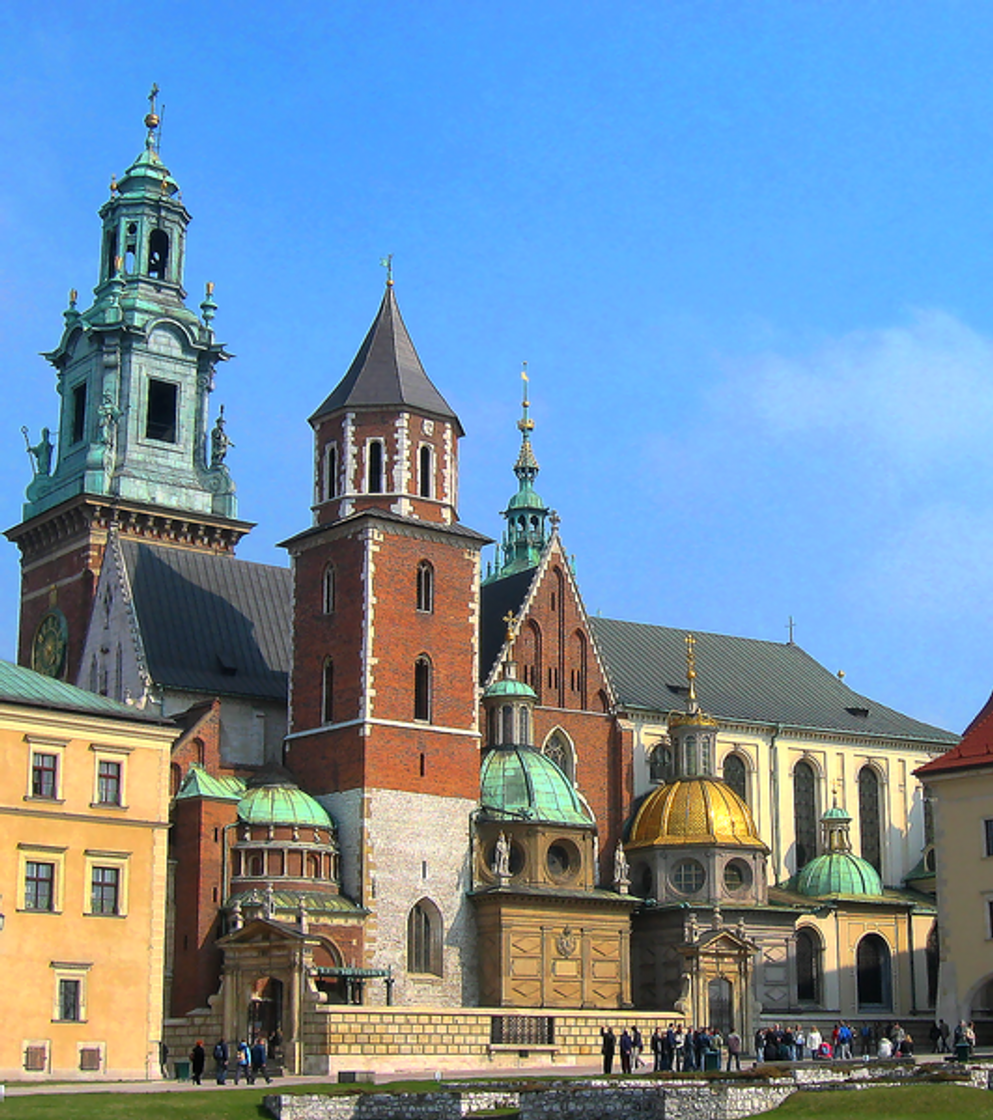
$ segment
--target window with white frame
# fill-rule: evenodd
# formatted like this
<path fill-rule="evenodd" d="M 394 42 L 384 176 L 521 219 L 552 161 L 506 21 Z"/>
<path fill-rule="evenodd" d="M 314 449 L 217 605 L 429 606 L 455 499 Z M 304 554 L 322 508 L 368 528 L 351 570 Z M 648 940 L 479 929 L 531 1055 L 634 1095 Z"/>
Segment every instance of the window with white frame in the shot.
<path fill-rule="evenodd" d="M 126 807 L 126 782 L 127 758 L 130 753 L 130 748 L 92 744 L 90 748 L 94 757 L 94 781 L 92 803 L 92 808 L 104 808 L 109 807 L 122 808 Z"/>
<path fill-rule="evenodd" d="M 122 917 L 127 915 L 127 894 L 129 853 L 89 850 L 85 852 L 87 915 Z"/>
<path fill-rule="evenodd" d="M 28 758 L 27 797 L 57 801 L 62 799 L 64 742 L 33 737 L 25 737 L 29 747 Z"/>
<path fill-rule="evenodd" d="M 65 847 L 23 844 L 18 847 L 18 860 L 17 910 L 33 913 L 61 913 L 64 891 Z"/>
<path fill-rule="evenodd" d="M 54 981 L 52 1018 L 54 1022 L 85 1022 L 87 1018 L 87 979 L 91 964 L 85 963 L 51 961 Z"/>

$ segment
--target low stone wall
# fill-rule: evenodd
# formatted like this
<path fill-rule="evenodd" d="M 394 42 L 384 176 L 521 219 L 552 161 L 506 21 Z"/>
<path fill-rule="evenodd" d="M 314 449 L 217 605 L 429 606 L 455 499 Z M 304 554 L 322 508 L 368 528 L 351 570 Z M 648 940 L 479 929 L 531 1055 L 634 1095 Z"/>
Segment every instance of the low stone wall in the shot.
<path fill-rule="evenodd" d="M 266 1096 L 265 1105 L 276 1120 L 455 1120 L 491 1108 L 513 1108 L 519 1110 L 520 1120 L 546 1120 L 550 1117 L 567 1117 L 571 1120 L 729 1120 L 737 1120 L 774 1109 L 796 1091 L 821 1088 L 863 1090 L 892 1082 L 893 1066 L 869 1066 L 845 1070 L 826 1067 L 787 1070 L 766 1082 L 639 1079 L 627 1077 L 622 1080 L 591 1079 L 523 1088 L 515 1085 L 483 1087 L 466 1083 L 446 1085 L 437 1092 L 418 1094 L 371 1093 L 340 1096 L 298 1095 Z M 987 1090 L 993 1081 L 989 1066 L 976 1066 L 964 1071 L 964 1083 Z M 906 1081 L 914 1080 L 912 1072 L 907 1069 Z"/>

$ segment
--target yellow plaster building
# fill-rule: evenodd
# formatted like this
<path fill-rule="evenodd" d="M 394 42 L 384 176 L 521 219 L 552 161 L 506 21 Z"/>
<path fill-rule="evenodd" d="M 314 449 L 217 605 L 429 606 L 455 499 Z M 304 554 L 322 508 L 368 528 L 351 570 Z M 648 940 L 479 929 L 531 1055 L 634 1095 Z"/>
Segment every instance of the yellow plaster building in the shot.
<path fill-rule="evenodd" d="M 161 1034 L 170 748 L 176 732 L 171 723 L 7 662 L 0 662 L 0 904 L 3 915 L 0 950 L 5 980 L 5 1028 L 0 1034 L 0 1080 L 157 1077 Z"/>

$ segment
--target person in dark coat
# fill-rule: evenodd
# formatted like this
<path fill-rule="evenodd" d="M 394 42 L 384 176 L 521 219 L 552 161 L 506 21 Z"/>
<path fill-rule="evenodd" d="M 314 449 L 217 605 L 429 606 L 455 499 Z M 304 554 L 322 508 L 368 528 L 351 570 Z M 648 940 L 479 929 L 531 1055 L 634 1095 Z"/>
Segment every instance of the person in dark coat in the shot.
<path fill-rule="evenodd" d="M 224 1038 L 220 1038 L 213 1048 L 213 1056 L 215 1064 L 216 1081 L 218 1085 L 223 1085 L 226 1083 L 227 1067 L 229 1056 L 229 1050 L 226 1042 Z"/>
<path fill-rule="evenodd" d="M 609 1026 L 605 1028 L 601 1028 L 601 1038 L 602 1040 L 601 1051 L 603 1059 L 603 1071 L 605 1075 L 611 1075 L 614 1056 L 616 1048 L 616 1037 L 611 1027 Z"/>
<path fill-rule="evenodd" d="M 619 1042 L 619 1046 L 621 1061 L 622 1073 L 630 1075 L 632 1068 L 633 1039 L 626 1028 L 622 1030 Z"/>
<path fill-rule="evenodd" d="M 271 1082 L 271 1078 L 268 1073 L 266 1065 L 267 1059 L 267 1048 L 266 1043 L 260 1036 L 251 1049 L 251 1080 L 253 1084 L 259 1076 L 264 1077 L 267 1084 Z"/>
<path fill-rule="evenodd" d="M 206 1055 L 202 1040 L 197 1040 L 190 1054 L 192 1081 L 195 1085 L 200 1085 L 205 1063 Z"/>

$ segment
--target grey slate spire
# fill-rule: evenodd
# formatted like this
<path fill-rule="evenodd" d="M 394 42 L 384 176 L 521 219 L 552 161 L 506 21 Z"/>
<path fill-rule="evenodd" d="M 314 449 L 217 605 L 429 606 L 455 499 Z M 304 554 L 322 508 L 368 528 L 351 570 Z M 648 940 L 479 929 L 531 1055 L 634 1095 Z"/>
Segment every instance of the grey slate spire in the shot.
<path fill-rule="evenodd" d="M 311 417 L 311 423 L 323 416 L 339 410 L 397 406 L 452 420 L 458 425 L 459 436 L 463 434 L 458 418 L 427 376 L 408 333 L 397 305 L 393 285 L 390 280 L 375 319 L 344 378 Z"/>

